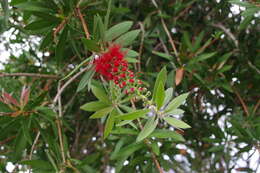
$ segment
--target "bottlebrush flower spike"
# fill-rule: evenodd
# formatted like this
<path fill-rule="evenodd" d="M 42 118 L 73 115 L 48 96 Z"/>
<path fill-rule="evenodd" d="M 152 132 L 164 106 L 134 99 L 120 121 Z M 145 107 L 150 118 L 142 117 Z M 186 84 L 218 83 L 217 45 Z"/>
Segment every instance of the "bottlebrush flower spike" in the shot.
<path fill-rule="evenodd" d="M 121 47 L 118 45 L 112 45 L 114 46 L 110 47 L 108 51 L 103 54 L 98 58 L 94 60 L 95 70 L 95 71 L 101 75 L 107 80 L 113 80 L 117 73 L 119 73 L 125 64 L 127 64 L 127 61 L 124 60 L 125 53 L 120 50 Z"/>

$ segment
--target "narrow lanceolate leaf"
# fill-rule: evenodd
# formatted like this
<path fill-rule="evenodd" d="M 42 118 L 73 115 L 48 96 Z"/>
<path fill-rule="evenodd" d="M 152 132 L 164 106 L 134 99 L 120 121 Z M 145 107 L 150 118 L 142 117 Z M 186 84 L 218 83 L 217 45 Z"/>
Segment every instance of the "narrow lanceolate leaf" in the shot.
<path fill-rule="evenodd" d="M 96 112 L 90 116 L 91 119 L 98 118 L 100 118 L 107 115 L 108 114 L 113 110 L 113 107 L 108 107 L 103 109 L 102 109 Z"/>
<path fill-rule="evenodd" d="M 82 110 L 93 112 L 91 111 L 97 111 L 101 109 L 105 108 L 109 105 L 105 103 L 100 101 L 92 101 L 94 102 L 90 102 L 85 104 L 80 107 Z"/>
<path fill-rule="evenodd" d="M 165 53 L 154 51 L 152 51 L 152 53 L 160 57 L 164 58 L 168 60 L 172 60 L 173 57 L 170 55 Z"/>
<path fill-rule="evenodd" d="M 140 31 L 141 30 L 134 30 L 129 32 L 128 32 L 119 37 L 116 41 L 115 39 L 115 43 L 117 43 L 123 46 L 127 46 L 131 44 L 137 37 Z"/>
<path fill-rule="evenodd" d="M 59 41 L 56 47 L 55 54 L 56 52 L 56 59 L 59 65 L 61 62 L 64 57 L 63 58 L 64 54 L 64 51 L 66 46 L 66 42 L 68 34 L 68 27 L 65 27 L 63 30 L 61 35 L 60 36 Z"/>
<path fill-rule="evenodd" d="M 164 129 L 156 129 L 150 136 L 150 137 L 163 138 L 171 138 L 177 141 L 181 141 L 183 142 L 186 140 L 182 137 L 183 136 L 179 134 L 174 131 L 172 131 Z"/>
<path fill-rule="evenodd" d="M 161 80 L 160 82 L 156 92 L 155 98 L 155 102 L 157 106 L 158 111 L 159 110 L 163 104 L 164 99 L 165 97 L 164 86 Z"/>
<path fill-rule="evenodd" d="M 178 119 L 171 117 L 166 117 L 164 118 L 163 118 L 167 123 L 174 127 L 179 128 L 183 128 L 183 129 L 187 128 L 191 128 L 189 125 L 182 121 Z"/>
<path fill-rule="evenodd" d="M 122 120 L 133 120 L 143 116 L 150 111 L 147 109 L 143 109 L 145 110 L 139 110 L 132 112 L 124 114 L 121 115 L 116 117 L 117 119 Z"/>
<path fill-rule="evenodd" d="M 141 141 L 151 134 L 154 130 L 156 127 L 158 123 L 158 119 L 154 120 L 155 119 L 154 115 L 153 117 L 150 117 L 146 123 L 143 129 L 139 134 L 136 140 L 137 142 Z"/>
<path fill-rule="evenodd" d="M 145 145 L 142 143 L 134 143 L 132 144 L 131 144 L 123 148 L 118 152 L 114 158 L 115 159 L 122 157 L 125 157 L 123 156 L 127 157 L 129 156 L 136 151 L 144 147 Z"/>
<path fill-rule="evenodd" d="M 82 38 L 82 42 L 83 42 L 87 49 L 87 50 L 97 52 L 101 51 L 100 50 L 100 48 L 97 41 L 93 40 L 89 40 L 89 39 Z"/>
<path fill-rule="evenodd" d="M 54 25 L 55 23 L 49 21 L 43 20 L 39 20 L 35 21 L 27 25 L 26 25 L 24 29 L 29 30 L 37 30 L 47 27 Z"/>
<path fill-rule="evenodd" d="M 110 103 L 109 98 L 106 93 L 104 89 L 99 87 L 93 86 L 91 87 L 93 88 L 91 88 L 94 95 L 101 101 L 105 102 L 106 103 Z"/>
<path fill-rule="evenodd" d="M 182 94 L 175 98 L 170 102 L 166 108 L 166 111 L 164 112 L 168 112 L 173 110 L 177 108 L 185 101 L 188 96 L 189 93 L 185 93 L 183 94 Z"/>
<path fill-rule="evenodd" d="M 165 92 L 165 96 L 164 100 L 163 105 L 167 104 L 172 98 L 173 94 L 173 88 L 168 88 Z"/>
<path fill-rule="evenodd" d="M 197 56 L 199 57 L 195 57 L 188 63 L 191 64 L 192 64 L 196 62 L 203 61 L 212 57 L 215 55 L 216 55 L 217 52 L 213 52 L 211 53 L 205 53 L 201 55 Z"/>
<path fill-rule="evenodd" d="M 118 112 L 117 113 L 116 109 L 113 109 L 109 116 L 108 117 L 105 125 L 104 134 L 104 138 L 108 137 L 108 136 L 112 130 L 114 126 L 115 116 L 116 116 Z"/>
<path fill-rule="evenodd" d="M 185 112 L 181 109 L 174 109 L 172 110 L 168 112 L 167 111 L 167 115 L 179 115 L 184 113 Z"/>
<path fill-rule="evenodd" d="M 54 13 L 55 11 L 50 8 L 47 8 L 44 4 L 44 3 L 32 1 L 28 2 L 20 3 L 14 6 L 16 7 L 23 10 L 28 11 L 42 12 L 45 13 Z"/>
<path fill-rule="evenodd" d="M 109 29 L 105 32 L 105 41 L 111 41 L 119 36 L 123 34 L 129 30 L 133 24 L 133 22 L 131 21 L 128 21 L 120 23 L 116 25 L 115 25 Z"/>
<path fill-rule="evenodd" d="M 86 72 L 82 78 L 78 86 L 77 91 L 78 92 L 82 90 L 87 86 L 89 82 L 92 78 L 94 75 L 94 71 L 92 70 L 90 70 Z"/>
<path fill-rule="evenodd" d="M 159 84 L 161 81 L 164 87 L 167 77 L 167 71 L 165 66 L 159 73 L 156 79 L 155 85 L 154 86 L 153 95 L 152 99 L 153 97 L 153 101 L 155 101 L 156 92 L 159 86 Z"/>

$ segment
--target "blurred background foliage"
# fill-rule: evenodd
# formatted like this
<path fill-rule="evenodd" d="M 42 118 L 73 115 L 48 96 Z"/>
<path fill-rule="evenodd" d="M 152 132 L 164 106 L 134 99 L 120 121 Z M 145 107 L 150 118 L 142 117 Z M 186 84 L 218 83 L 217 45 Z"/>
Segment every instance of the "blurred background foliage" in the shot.
<path fill-rule="evenodd" d="M 153 141 L 152 147 L 164 171 L 209 173 L 232 172 L 259 172 L 260 132 L 260 86 L 260 3 L 256 1 L 222 0 L 139 0 L 135 1 L 127 0 L 97 1 L 88 0 L 1 0 L 0 20 L 1 60 L 4 54 L 9 56 L 8 60 L 3 63 L 0 75 L 0 86 L 1 90 L 11 94 L 15 99 L 19 100 L 22 89 L 25 85 L 30 88 L 30 96 L 26 108 L 13 110 L 5 104 L 0 103 L 0 147 L 0 172 L 7 172 L 6 165 L 9 161 L 16 165 L 14 172 L 30 167 L 35 172 L 114 172 L 157 172 L 148 148 L 142 144 L 136 144 L 134 138 L 129 131 L 116 132 L 103 141 L 104 120 L 93 120 L 88 118 L 91 114 L 78 108 L 85 103 L 96 99 L 84 86 L 80 92 L 76 92 L 80 82 L 80 78 L 71 83 L 62 94 L 63 117 L 58 119 L 56 115 L 57 109 L 52 107 L 52 100 L 57 93 L 58 81 L 68 74 L 94 52 L 101 52 L 108 43 L 103 34 L 114 25 L 124 21 L 133 21 L 132 30 L 137 29 L 141 30 L 138 36 L 131 44 L 126 46 L 138 53 L 136 58 L 140 63 L 134 64 L 135 70 L 142 73 L 141 78 L 153 88 L 157 74 L 164 65 L 168 69 L 167 87 L 173 87 L 175 96 L 185 92 L 190 92 L 187 102 L 181 107 L 185 113 L 176 117 L 188 123 L 193 128 L 183 131 L 177 131 L 185 137 L 185 142 L 169 139 Z M 57 123 L 62 123 L 62 134 L 67 161 L 64 166 L 58 135 Z M 18 73 L 41 74 L 50 75 L 45 77 L 40 76 L 19 76 Z M 85 24 L 90 35 L 86 35 Z M 85 42 L 83 38 L 91 39 Z M 32 147 L 35 151 L 31 153 Z"/>

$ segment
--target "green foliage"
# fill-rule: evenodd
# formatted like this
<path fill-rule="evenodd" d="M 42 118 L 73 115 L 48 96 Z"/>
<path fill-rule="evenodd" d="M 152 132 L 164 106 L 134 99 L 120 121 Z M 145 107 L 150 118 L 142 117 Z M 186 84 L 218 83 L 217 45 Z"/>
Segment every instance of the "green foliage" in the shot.
<path fill-rule="evenodd" d="M 11 0 L 13 1 L 2 0 L 0 12 L 0 54 L 6 50 L 10 55 L 8 61 L 0 65 L 0 172 L 7 172 L 6 166 L 9 161 L 18 166 L 13 172 L 19 172 L 21 164 L 23 170 L 32 169 L 32 172 L 77 172 L 118 172 L 158 172 L 155 158 L 164 171 L 185 172 L 257 172 L 257 167 L 245 162 L 246 167 L 239 165 L 242 159 L 250 160 L 259 147 L 260 133 L 259 102 L 260 45 L 259 18 L 260 7 L 257 1 L 224 0 L 220 1 L 151 1 L 133 1 L 119 0 L 99 1 L 77 0 L 64 1 L 58 0 Z M 93 64 L 102 55 L 114 44 L 119 44 L 128 64 L 129 70 L 134 71 L 136 84 L 120 88 L 113 82 L 99 76 Z M 232 9 L 239 6 L 243 8 L 234 13 Z M 130 87 L 134 90 L 129 95 Z M 175 158 L 180 156 L 181 160 Z"/>

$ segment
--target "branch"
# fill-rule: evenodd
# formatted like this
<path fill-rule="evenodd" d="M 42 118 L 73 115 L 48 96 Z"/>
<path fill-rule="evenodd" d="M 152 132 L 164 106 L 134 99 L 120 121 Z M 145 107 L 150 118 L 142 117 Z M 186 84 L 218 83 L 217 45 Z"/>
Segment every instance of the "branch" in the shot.
<path fill-rule="evenodd" d="M 40 136 L 40 132 L 39 130 L 36 136 L 32 146 L 31 149 L 29 157 L 29 160 L 32 160 L 32 155 L 36 145 Z"/>
<path fill-rule="evenodd" d="M 46 78 L 56 79 L 60 78 L 56 75 L 41 74 L 35 73 L 0 73 L 0 77 L 7 77 L 20 76 L 33 77 L 42 78 Z"/>
<path fill-rule="evenodd" d="M 79 76 L 84 72 L 88 70 L 89 68 L 90 67 L 85 67 L 85 68 L 81 70 L 81 71 L 77 73 L 64 84 L 58 91 L 53 101 L 53 104 L 57 104 L 55 103 L 59 100 L 58 99 L 66 87 L 71 83 Z"/>
<path fill-rule="evenodd" d="M 178 62 L 181 63 L 181 62 L 178 56 L 179 55 L 177 50 L 173 39 L 166 25 L 164 20 L 161 16 L 161 15 L 160 16 L 160 18 L 162 25 L 167 35 L 172 48 L 176 57 Z M 163 14 L 162 13 L 157 4 L 155 0 L 152 0 L 153 5 L 158 9 L 159 14 L 161 14 Z"/>
<path fill-rule="evenodd" d="M 247 116 L 249 116 L 249 112 L 247 107 L 244 101 L 238 92 L 233 86 L 232 88 L 234 92 L 238 98 L 243 108 L 243 109 Z"/>
<path fill-rule="evenodd" d="M 82 14 L 79 7 L 76 7 L 76 11 L 81 21 L 85 34 L 86 38 L 89 39 L 90 39 L 90 36 L 86 23 Z"/>

